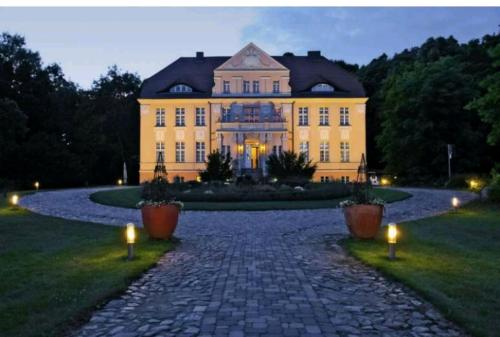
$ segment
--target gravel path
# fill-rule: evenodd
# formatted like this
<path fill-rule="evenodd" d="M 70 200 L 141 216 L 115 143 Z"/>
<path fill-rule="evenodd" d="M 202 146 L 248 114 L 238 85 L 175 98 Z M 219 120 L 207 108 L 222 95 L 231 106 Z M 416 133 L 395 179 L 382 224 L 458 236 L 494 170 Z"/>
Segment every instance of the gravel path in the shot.
<path fill-rule="evenodd" d="M 442 317 L 432 306 L 405 287 L 389 280 L 345 254 L 336 242 L 347 234 L 340 208 L 314 210 L 261 211 L 247 212 L 240 211 L 218 212 L 190 211 L 182 213 L 176 234 L 183 240 L 176 250 L 165 255 L 154 268 L 132 284 L 121 298 L 113 300 L 94 314 L 89 322 L 76 332 L 76 336 L 107 336 L 124 337 L 147 336 L 260 336 L 464 336 L 463 332 Z M 27 196 L 21 200 L 21 205 L 41 214 L 122 226 L 130 220 L 140 224 L 140 211 L 93 204 L 87 197 L 100 188 L 43 192 Z M 413 194 L 412 198 L 388 205 L 384 222 L 409 220 L 439 214 L 449 209 L 451 197 L 457 195 L 464 203 L 474 197 L 468 193 L 443 190 L 403 189 Z"/>

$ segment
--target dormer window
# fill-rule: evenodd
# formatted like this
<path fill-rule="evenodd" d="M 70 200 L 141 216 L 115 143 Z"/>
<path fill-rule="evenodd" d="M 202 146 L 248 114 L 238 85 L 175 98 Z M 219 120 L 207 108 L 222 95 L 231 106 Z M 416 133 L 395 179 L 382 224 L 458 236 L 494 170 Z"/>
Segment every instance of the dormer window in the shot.
<path fill-rule="evenodd" d="M 313 92 L 334 92 L 334 87 L 326 83 L 319 83 L 312 87 L 311 90 Z"/>
<path fill-rule="evenodd" d="M 169 91 L 172 93 L 190 93 L 193 91 L 191 87 L 187 85 L 183 84 L 179 84 L 172 87 L 171 87 Z"/>

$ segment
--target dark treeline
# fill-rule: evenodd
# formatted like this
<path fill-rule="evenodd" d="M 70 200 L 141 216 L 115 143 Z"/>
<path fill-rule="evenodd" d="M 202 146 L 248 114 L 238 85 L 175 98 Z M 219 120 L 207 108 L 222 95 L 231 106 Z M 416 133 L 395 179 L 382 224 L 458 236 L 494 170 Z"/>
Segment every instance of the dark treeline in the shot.
<path fill-rule="evenodd" d="M 89 90 L 83 90 L 66 79 L 60 67 L 56 64 L 44 65 L 39 54 L 28 49 L 23 37 L 3 33 L 0 37 L 0 186 L 14 188 L 30 187 L 36 179 L 45 187 L 75 186 L 112 183 L 122 176 L 123 162 L 127 163 L 130 182 L 137 182 L 138 170 L 138 147 L 139 119 L 137 99 L 141 81 L 137 75 L 119 71 L 116 66 L 109 68 L 108 73 L 97 79 Z"/>
<path fill-rule="evenodd" d="M 339 65 L 350 71 L 356 71 L 370 99 L 367 104 L 367 155 L 370 168 L 383 170 L 387 173 L 397 175 L 402 181 L 427 183 L 446 180 L 447 174 L 447 144 L 454 144 L 454 156 L 452 164 L 453 173 L 489 173 L 494 164 L 500 162 L 500 35 L 486 35 L 481 40 L 477 39 L 461 45 L 453 38 L 430 38 L 419 47 L 404 50 L 391 58 L 384 54 L 362 67 L 337 61 Z"/>
<path fill-rule="evenodd" d="M 453 171 L 457 173 L 487 173 L 500 159 L 500 71 L 500 35 L 488 35 L 461 45 L 453 38 L 431 38 L 419 47 L 409 49 L 390 57 L 384 54 L 362 67 L 341 61 L 335 61 L 350 71 L 356 72 L 364 85 L 369 99 L 367 106 L 367 151 L 369 167 L 399 176 L 402 181 L 417 182 L 445 181 L 447 174 L 446 144 L 455 144 Z M 122 174 L 123 162 L 127 163 L 130 183 L 137 183 L 139 154 L 139 107 L 137 101 L 141 81 L 138 75 L 119 71 L 116 66 L 109 68 L 108 73 L 98 78 L 89 90 L 83 90 L 67 79 L 57 64 L 44 65 L 39 54 L 27 48 L 23 37 L 6 33 L 0 35 L 0 187 L 30 187 L 38 179 L 44 187 L 76 186 L 114 183 Z"/>

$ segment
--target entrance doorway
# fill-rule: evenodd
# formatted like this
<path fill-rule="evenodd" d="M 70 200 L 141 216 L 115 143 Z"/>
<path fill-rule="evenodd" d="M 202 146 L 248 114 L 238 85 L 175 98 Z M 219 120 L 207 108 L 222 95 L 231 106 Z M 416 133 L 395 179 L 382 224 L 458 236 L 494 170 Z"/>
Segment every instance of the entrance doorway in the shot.
<path fill-rule="evenodd" d="M 258 146 L 252 146 L 251 149 L 251 169 L 257 169 L 258 167 Z"/>

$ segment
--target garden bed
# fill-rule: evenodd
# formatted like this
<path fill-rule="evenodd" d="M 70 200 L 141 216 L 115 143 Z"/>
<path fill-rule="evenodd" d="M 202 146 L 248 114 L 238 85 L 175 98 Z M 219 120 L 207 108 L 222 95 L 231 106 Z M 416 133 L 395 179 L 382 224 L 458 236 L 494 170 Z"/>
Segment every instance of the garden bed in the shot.
<path fill-rule="evenodd" d="M 191 188 L 191 192 L 185 193 L 187 185 L 173 190 L 173 192 L 177 199 L 185 203 L 185 210 L 265 210 L 288 209 L 309 209 L 332 208 L 337 207 L 339 202 L 349 197 L 350 190 L 349 186 L 343 184 L 340 188 L 334 184 L 310 184 L 303 192 L 291 189 L 281 194 L 282 200 L 270 197 L 280 195 L 280 191 L 266 194 L 265 188 L 254 186 L 242 188 L 241 193 L 224 192 L 218 195 L 223 187 L 215 187 Z M 141 187 L 132 187 L 132 188 L 101 191 L 92 194 L 90 198 L 94 202 L 108 205 L 129 208 L 135 208 L 140 199 Z M 389 202 L 402 200 L 412 196 L 407 192 L 382 188 L 374 188 L 373 193 L 377 196 Z M 261 190 L 251 192 L 244 189 L 256 188 Z M 205 193 L 208 189 L 214 193 Z M 260 199 L 256 196 L 264 196 Z"/>

